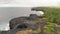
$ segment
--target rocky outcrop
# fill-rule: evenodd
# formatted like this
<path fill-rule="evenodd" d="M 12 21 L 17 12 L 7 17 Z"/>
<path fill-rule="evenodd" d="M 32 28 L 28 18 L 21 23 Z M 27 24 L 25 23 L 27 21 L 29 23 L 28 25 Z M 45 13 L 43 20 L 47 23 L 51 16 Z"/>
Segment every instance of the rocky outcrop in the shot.
<path fill-rule="evenodd" d="M 30 27 L 33 24 L 35 23 L 33 21 L 36 20 L 36 18 L 38 18 L 37 15 L 34 14 L 32 14 L 29 17 L 18 17 L 18 18 L 14 18 L 14 19 L 10 20 L 9 24 L 10 23 L 10 29 L 16 28 L 16 26 L 18 27 L 18 26 L 21 26 L 22 25 L 23 26 L 23 24 L 26 25 L 27 27 Z M 30 26 L 29 26 L 30 25 Z"/>
<path fill-rule="evenodd" d="M 35 14 L 31 14 L 29 17 L 19 17 L 11 19 L 9 23 L 10 23 L 9 27 L 10 25 L 10 30 L 8 31 L 2 31 L 1 34 L 16 34 L 16 32 L 26 29 L 35 29 L 39 26 L 36 24 L 40 22 L 40 18 L 44 18 L 42 17 L 40 17 Z M 38 20 L 37 21 L 37 19 L 38 19 Z"/>

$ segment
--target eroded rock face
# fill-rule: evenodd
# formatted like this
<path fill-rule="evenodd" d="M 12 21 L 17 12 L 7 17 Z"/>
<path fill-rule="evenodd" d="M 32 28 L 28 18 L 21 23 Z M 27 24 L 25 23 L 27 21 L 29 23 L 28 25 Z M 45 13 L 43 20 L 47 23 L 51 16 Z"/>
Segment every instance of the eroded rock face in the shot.
<path fill-rule="evenodd" d="M 10 21 L 10 29 L 13 29 L 19 27 L 17 26 L 23 27 L 21 26 L 25 25 L 24 28 L 26 25 L 27 28 L 31 26 L 34 26 L 35 25 L 33 21 L 38 17 L 34 14 L 35 15 L 32 14 L 28 17 L 21 17 L 15 18 L 11 20 Z"/>
<path fill-rule="evenodd" d="M 20 24 L 18 25 L 25 24 L 23 23 L 26 18 L 24 17 L 25 18 L 21 17 L 17 17 L 19 18 L 15 18 L 10 21 L 10 29 L 13 29 L 16 25 Z"/>

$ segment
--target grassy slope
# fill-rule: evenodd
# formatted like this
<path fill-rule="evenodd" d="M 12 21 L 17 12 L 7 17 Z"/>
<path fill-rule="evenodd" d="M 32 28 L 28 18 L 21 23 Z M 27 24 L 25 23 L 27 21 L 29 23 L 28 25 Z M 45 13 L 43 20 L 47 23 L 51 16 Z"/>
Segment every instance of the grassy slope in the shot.
<path fill-rule="evenodd" d="M 42 10 L 43 9 L 45 12 L 46 21 L 51 23 L 48 24 L 49 25 L 49 27 L 47 27 L 46 32 L 51 32 L 51 27 L 50 27 L 51 25 L 54 25 L 53 23 L 59 24 L 60 25 L 60 8 L 55 8 L 55 7 L 37 7 L 36 10 Z M 58 31 L 58 34 L 59 34 L 60 30 L 59 28 L 57 30 Z M 50 25 L 49 24 L 50 24 Z M 58 30 L 59 30 L 59 31 Z"/>
<path fill-rule="evenodd" d="M 53 23 L 55 23 L 60 24 L 60 8 L 50 7 L 39 7 L 35 9 L 37 10 L 41 10 L 42 8 L 45 12 L 46 21 Z"/>

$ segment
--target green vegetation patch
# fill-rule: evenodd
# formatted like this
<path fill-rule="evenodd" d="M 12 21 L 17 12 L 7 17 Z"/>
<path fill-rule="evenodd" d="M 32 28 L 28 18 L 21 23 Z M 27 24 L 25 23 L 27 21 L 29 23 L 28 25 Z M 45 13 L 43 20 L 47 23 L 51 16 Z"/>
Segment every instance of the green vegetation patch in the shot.
<path fill-rule="evenodd" d="M 44 10 L 45 12 L 45 14 L 44 14 L 46 18 L 47 23 L 48 22 L 60 24 L 60 8 L 56 8 L 48 7 L 38 7 L 36 8 L 37 12 L 39 10 Z"/>

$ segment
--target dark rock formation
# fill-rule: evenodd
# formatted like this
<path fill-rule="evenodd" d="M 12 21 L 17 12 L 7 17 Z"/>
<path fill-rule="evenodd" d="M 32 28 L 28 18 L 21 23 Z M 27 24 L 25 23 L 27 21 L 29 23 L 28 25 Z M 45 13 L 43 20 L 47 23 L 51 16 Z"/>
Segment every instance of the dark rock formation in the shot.
<path fill-rule="evenodd" d="M 21 17 L 15 18 L 11 20 L 10 21 L 10 29 L 13 29 L 19 26 L 21 27 L 21 24 L 23 26 L 24 24 L 27 28 L 30 27 L 33 23 L 34 25 L 33 21 L 36 20 L 37 16 L 38 15 L 32 14 L 28 17 Z M 29 25 L 30 25 L 30 26 L 29 27 Z"/>

